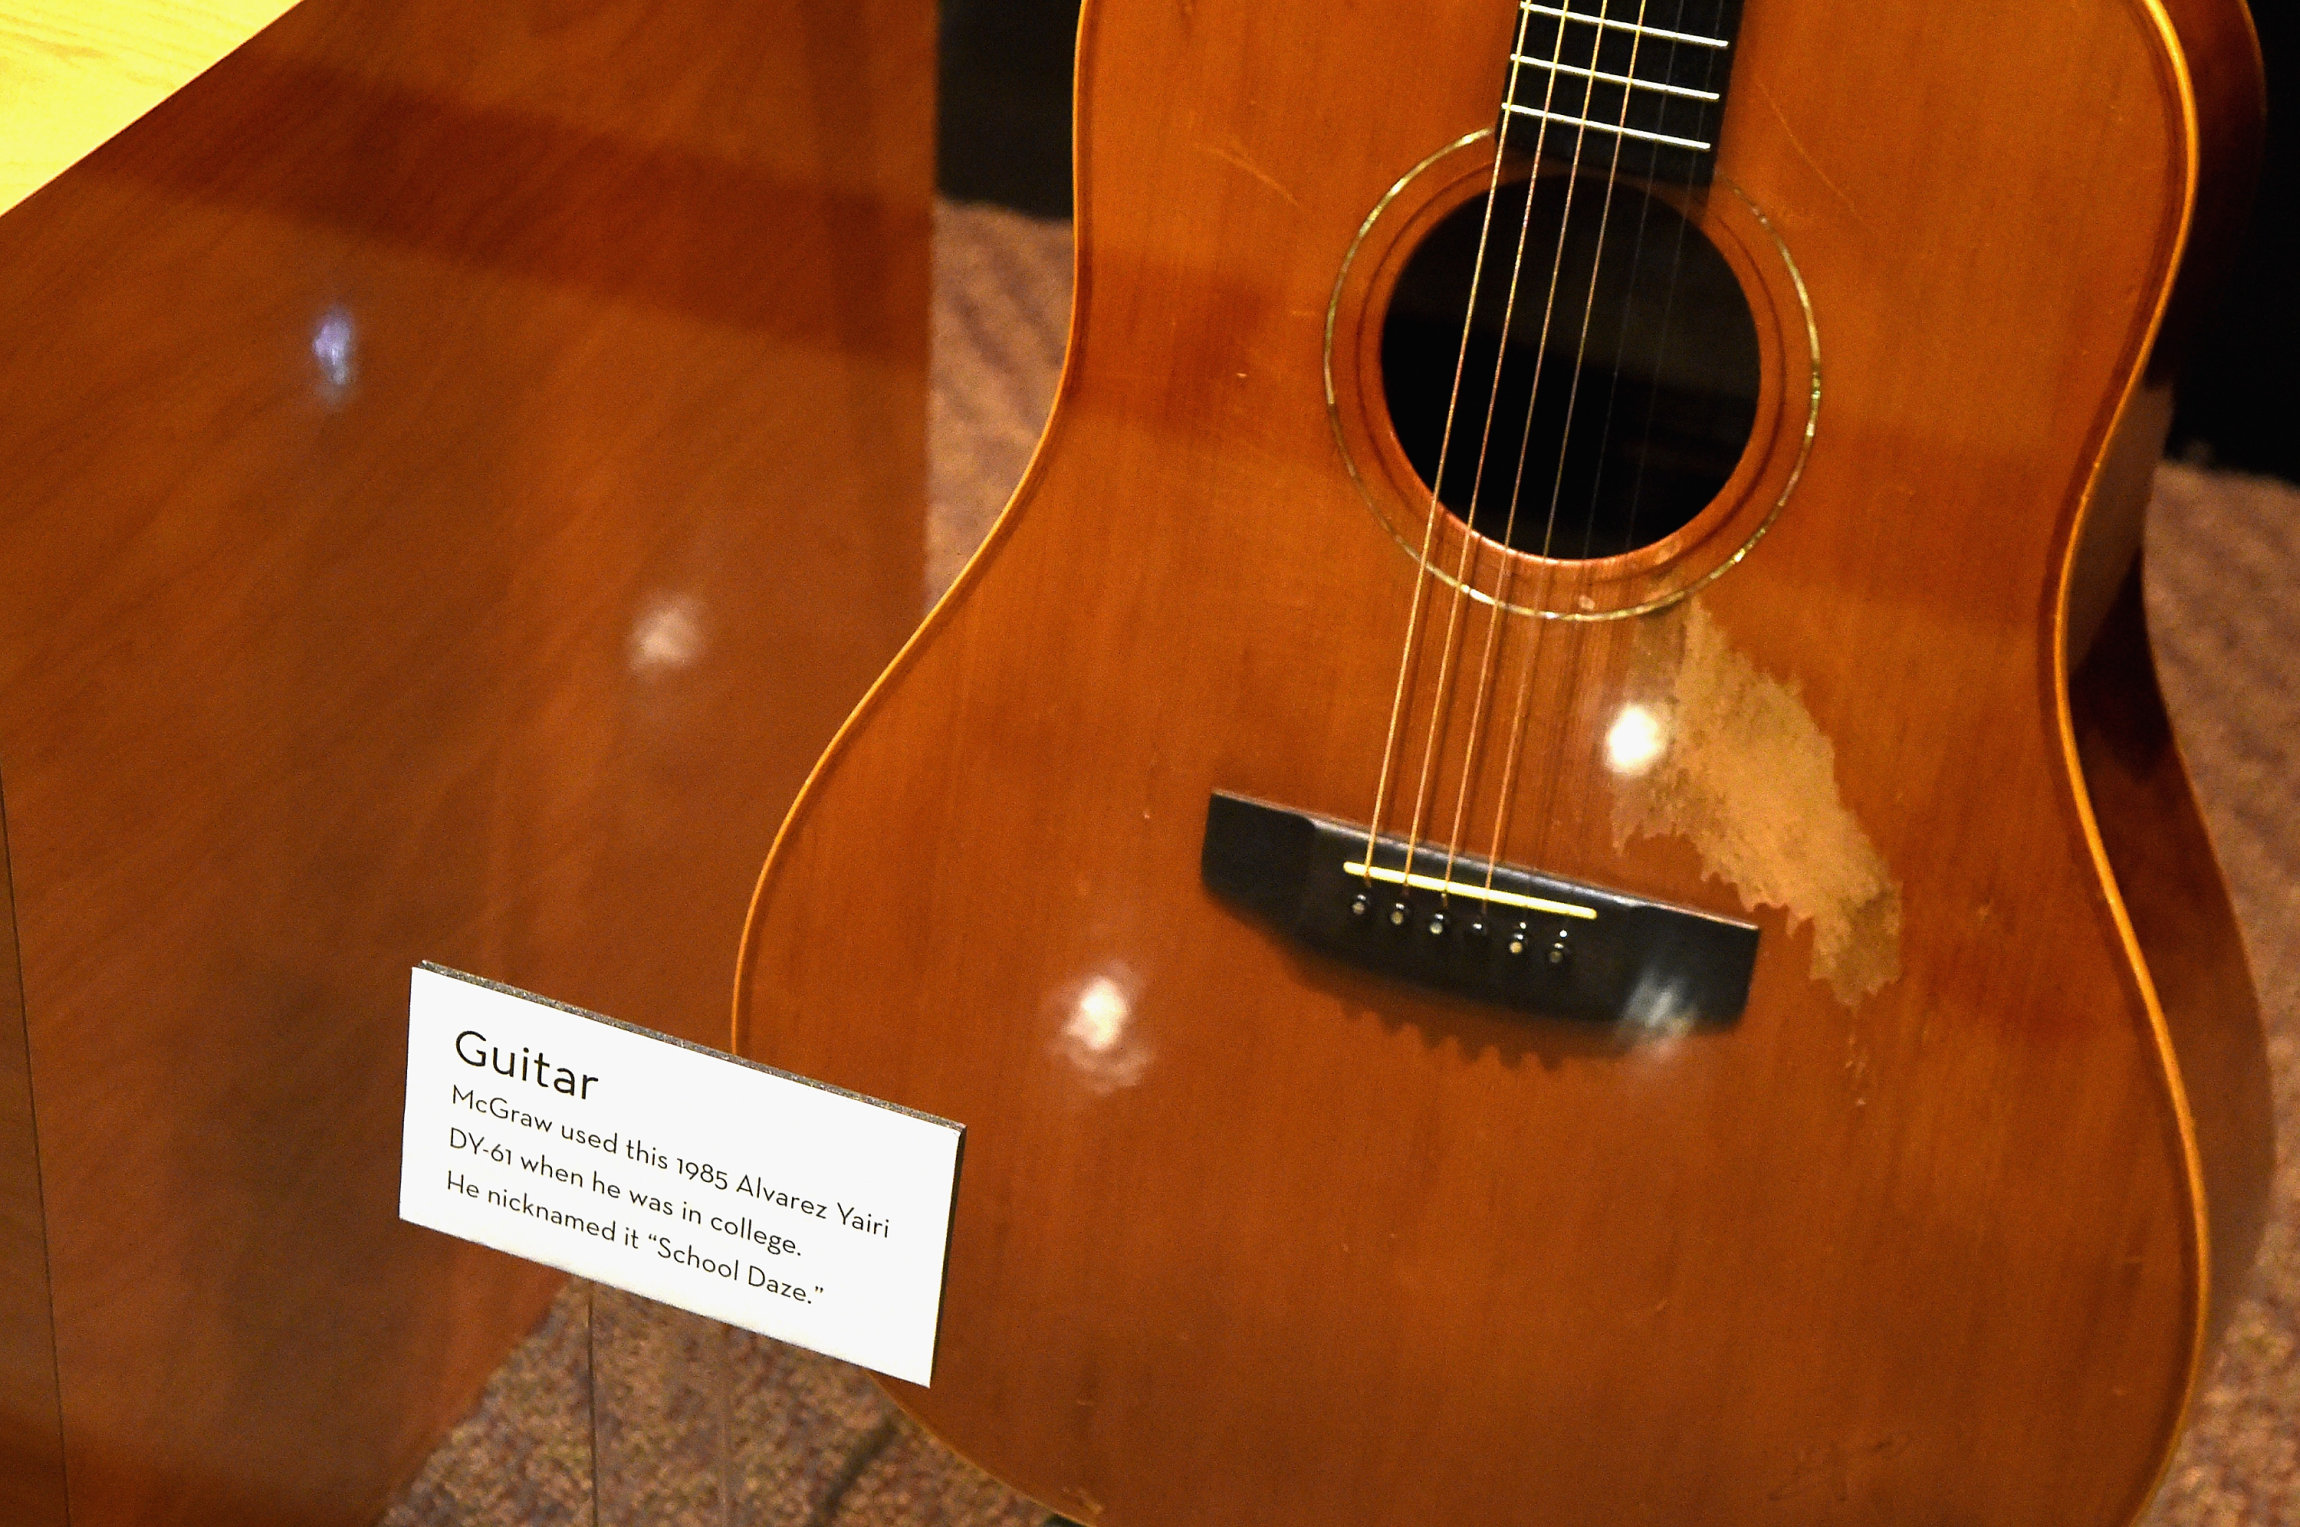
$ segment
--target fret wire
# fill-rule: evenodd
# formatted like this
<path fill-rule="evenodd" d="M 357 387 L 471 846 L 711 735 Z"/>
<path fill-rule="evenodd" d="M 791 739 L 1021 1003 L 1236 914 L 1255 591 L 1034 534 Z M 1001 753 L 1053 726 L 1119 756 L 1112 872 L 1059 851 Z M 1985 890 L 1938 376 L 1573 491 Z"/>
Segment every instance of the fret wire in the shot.
<path fill-rule="evenodd" d="M 1650 90 L 1684 98 L 1712 102 L 1722 99 L 1719 93 L 1621 75 L 1606 73 L 1513 53 L 1511 57 L 1515 63 L 1569 74 L 1601 82 Z"/>
<path fill-rule="evenodd" d="M 1644 141 L 1701 152 L 1710 151 L 1714 145 L 1706 142 L 1619 126 L 1607 122 L 1549 112 L 1511 102 L 1504 105 L 1505 111 L 1570 126 L 1604 131 Z"/>
<path fill-rule="evenodd" d="M 1597 26 L 1639 33 L 1649 37 L 1719 49 L 1729 48 L 1728 40 L 1646 26 L 1599 16 L 1594 16 L 1524 0 L 1520 9 L 1535 14 Z"/>

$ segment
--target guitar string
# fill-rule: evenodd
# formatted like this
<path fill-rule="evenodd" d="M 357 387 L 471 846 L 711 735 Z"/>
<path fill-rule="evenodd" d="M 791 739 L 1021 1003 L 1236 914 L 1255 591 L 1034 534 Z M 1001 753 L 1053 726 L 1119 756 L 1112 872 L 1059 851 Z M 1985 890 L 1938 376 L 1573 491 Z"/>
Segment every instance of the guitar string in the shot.
<path fill-rule="evenodd" d="M 1453 873 L 1458 862 L 1470 795 L 1486 725 L 1485 707 L 1491 688 L 1495 652 L 1508 619 L 1507 600 L 1514 583 L 1515 558 L 1510 550 L 1521 500 L 1534 411 L 1540 398 L 1542 378 L 1561 285 L 1582 156 L 1591 126 L 1603 126 L 1591 116 L 1597 95 L 1593 83 L 1584 87 L 1573 158 L 1564 180 L 1564 202 L 1529 389 L 1526 424 L 1522 432 L 1502 534 L 1501 584 L 1489 620 L 1450 832 L 1440 893 L 1450 902 Z M 1597 16 L 1581 18 L 1593 26 L 1589 63 L 1595 71 L 1604 38 L 1603 25 L 1609 18 L 1610 0 L 1602 0 Z M 1526 219 L 1529 224 L 1540 180 L 1538 169 L 1527 181 Z M 1493 402 L 1498 400 L 1502 359 L 1497 359 Z M 1560 52 L 1566 20 L 1559 18 Z M 1489 864 L 1485 890 L 1491 891 L 1492 868 Z M 1624 126 L 1629 92 L 1624 88 Z M 1617 161 L 1621 136 L 1615 135 L 1615 152 Z M 1641 26 L 1645 0 L 1640 0 L 1639 22 Z M 1431 752 L 1437 751 L 1434 728 Z M 1457 602 L 1462 585 L 1457 581 Z"/>
<path fill-rule="evenodd" d="M 1509 829 L 1509 815 L 1516 802 L 1516 775 L 1525 742 L 1525 726 L 1536 679 L 1531 661 L 1519 683 L 1518 712 L 1511 723 L 1511 762 L 1504 770 L 1504 790 L 1495 810 L 1495 831 L 1493 835 L 1493 855 L 1500 859 L 1500 846 Z M 1550 750 L 1554 760 L 1561 751 L 1565 733 L 1571 723 L 1571 707 L 1580 687 L 1580 669 L 1585 666 L 1586 644 L 1579 644 L 1559 705 L 1562 710 Z M 1669 281 L 1665 285 L 1665 314 L 1674 309 L 1686 234 L 1686 221 L 1680 217 L 1672 244 Z M 1628 517 L 1628 545 L 1635 545 L 1635 510 L 1645 493 L 1645 470 L 1651 461 L 1651 446 L 1644 444 L 1638 454 L 1638 473 L 1631 486 L 1631 513 Z M 1534 851 L 1537 858 L 1548 850 L 1548 839 L 1553 823 L 1548 817 L 1555 804 L 1558 769 L 1552 768 L 1543 795 L 1543 815 Z M 1596 502 L 1592 496 L 1592 516 L 1585 524 L 1585 540 L 1594 534 Z M 1723 5 L 1718 5 L 1717 25 L 1710 33 L 1723 32 Z M 1716 65 L 1712 62 L 1705 73 L 1714 84 Z M 1655 412 L 1650 399 L 1647 408 L 1647 429 Z M 1609 638 L 1605 645 L 1610 649 L 1616 644 Z M 1669 336 L 1663 331 L 1663 346 Z M 1620 632 L 1610 632 L 1610 637 L 1617 637 Z M 1658 163 L 1658 151 L 1653 159 Z"/>
<path fill-rule="evenodd" d="M 1469 498 L 1464 513 L 1461 557 L 1455 570 L 1445 638 L 1441 644 L 1429 728 L 1417 785 L 1404 863 L 1410 869 L 1415 861 L 1452 699 L 1452 666 L 1460 620 L 1481 537 L 1474 530 L 1477 506 L 1483 491 L 1509 338 L 1512 330 L 1534 202 L 1532 191 L 1536 176 L 1529 177 L 1528 192 L 1513 256 L 1510 279 Z M 1545 144 L 1547 123 L 1556 113 L 1555 92 L 1565 49 L 1565 24 L 1560 21 L 1542 108 Z M 1538 354 L 1545 353 L 1554 316 L 1563 245 L 1562 233 L 1544 304 Z M 1576 133 L 1573 164 L 1576 175 L 1587 134 L 1590 94 L 1585 88 L 1582 114 Z M 1449 843 L 1447 874 L 1441 882 L 1441 916 L 1450 907 L 1452 851 Z M 1599 21 L 1604 20 L 1613 0 L 1600 0 Z M 1567 179 L 1569 212 L 1573 179 Z"/>
<path fill-rule="evenodd" d="M 1575 367 L 1573 387 L 1559 439 L 1559 467 L 1560 479 L 1572 447 L 1571 424 L 1587 349 L 1588 329 L 1593 318 L 1605 232 L 1609 225 L 1612 197 L 1618 180 L 1626 135 L 1615 132 L 1612 161 L 1609 171 L 1605 204 L 1600 217 L 1597 253 L 1593 259 Z M 1456 821 L 1452 836 L 1458 845 L 1467 817 L 1468 792 L 1477 772 L 1476 766 L 1486 736 L 1482 726 L 1473 729 L 1469 755 L 1465 760 L 1461 788 L 1456 805 Z M 1534 404 L 1530 399 L 1517 480 L 1513 485 L 1511 508 L 1504 541 L 1513 536 L 1526 461 L 1529 457 Z M 1485 692 L 1497 672 L 1495 657 L 1499 626 L 1489 626 L 1487 649 L 1481 667 L 1479 708 L 1482 713 Z M 1624 78 L 1637 78 L 1638 43 L 1648 18 L 1648 8 L 1641 4 L 1632 38 L 1632 52 Z M 1498 603 L 1505 606 L 1514 588 L 1514 562 L 1505 563 Z M 1622 111 L 1616 126 L 1626 126 L 1632 95 L 1630 87 L 1624 83 Z M 1553 502 L 1550 525 L 1545 530 L 1545 555 L 1553 535 L 1556 507 Z M 1641 257 L 1645 220 L 1642 216 L 1634 242 Z M 1490 892 L 1495 866 L 1489 858 L 1485 888 Z M 1583 553 L 1586 558 L 1591 520 L 1585 520 Z M 1449 847 L 1447 880 L 1451 880 L 1451 866 L 1457 849 Z M 1653 145 L 1648 166 L 1658 158 L 1659 145 Z M 1609 397 L 1608 421 L 1602 435 L 1609 438 L 1611 410 Z M 1633 262 L 1631 284 L 1634 288 L 1637 264 Z M 1628 309 L 1625 303 L 1623 325 L 1626 330 Z M 1619 379 L 1617 372 L 1614 379 L 1617 392 Z M 1672 61 L 1677 50 L 1671 45 Z M 1561 226 L 1561 246 L 1565 230 Z"/>
<path fill-rule="evenodd" d="M 1610 652 L 1616 643 L 1610 638 L 1602 644 L 1586 641 L 1576 647 L 1558 706 L 1548 745 L 1548 755 L 1554 762 L 1562 757 L 1574 702 L 1583 682 L 1590 648 L 1597 645 Z M 1680 215 L 1673 234 L 1669 274 L 1664 285 L 1661 326 L 1656 348 L 1656 387 L 1660 357 L 1666 351 L 1682 270 L 1682 260 L 1689 219 Z M 1563 769 L 1552 767 L 1547 773 L 1542 793 L 1534 851 L 1536 858 L 1546 855 L 1557 814 L 1557 798 Z M 1624 550 L 1636 548 L 1635 528 L 1651 453 L 1649 440 L 1639 449 L 1624 530 Z M 1584 527 L 1583 556 L 1586 561 L 1593 536 L 1611 422 L 1609 416 L 1606 437 L 1599 442 L 1599 466 Z M 1726 0 L 1719 0 L 1704 35 L 1724 35 Z M 1705 64 L 1704 85 L 1715 84 L 1716 59 L 1712 55 Z M 1693 0 L 1680 0 L 1677 31 L 1686 31 L 1685 14 Z M 1654 400 L 1649 393 L 1646 424 L 1649 432 L 1653 421 Z M 1678 45 L 1671 41 L 1669 67 L 1674 75 Z M 1637 255 L 1642 258 L 1643 218 Z M 1658 164 L 1658 145 L 1649 162 Z M 1628 314 L 1625 306 L 1623 327 L 1626 332 Z M 1522 735 L 1514 745 L 1523 746 Z"/>
<path fill-rule="evenodd" d="M 1564 474 L 1572 444 L 1572 423 L 1578 401 L 1603 259 L 1604 243 L 1617 184 L 1634 89 L 1623 85 L 1619 117 L 1613 124 L 1613 143 L 1576 343 L 1576 349 L 1558 441 L 1557 464 L 1541 545 L 1542 592 L 1536 603 L 1545 602 L 1555 585 L 1556 568 L 1548 563 L 1553 549 Z M 1546 361 L 1546 343 L 1536 359 L 1535 388 L 1529 399 L 1521 438 L 1519 468 L 1513 487 L 1505 540 L 1513 531 L 1522 495 L 1526 459 L 1530 454 L 1541 367 Z M 1490 896 L 1501 855 L 1498 824 L 1505 814 L 1517 767 L 1517 751 L 1513 746 L 1506 759 L 1501 798 L 1497 803 L 1497 832 L 1485 869 L 1484 889 Z M 1521 710 L 1542 653 L 1546 623 L 1537 615 L 1529 638 L 1518 704 Z M 1464 787 L 1456 829 L 1457 839 L 1466 820 L 1467 786 L 1483 748 L 1483 728 L 1472 732 L 1463 764 Z M 1650 0 L 1639 0 L 1625 76 L 1635 78 Z M 1496 605 L 1496 623 L 1489 630 L 1488 652 L 1481 676 L 1481 692 L 1490 682 L 1506 598 Z M 1558 263 L 1560 273 L 1571 228 L 1572 181 L 1561 218 Z M 1592 89 L 1584 97 L 1583 122 L 1590 123 L 1595 93 Z M 1592 51 L 1593 64 L 1602 41 L 1602 31 Z M 1578 152 L 1572 174 L 1578 179 Z"/>
<path fill-rule="evenodd" d="M 1431 484 L 1423 542 L 1417 561 L 1414 593 L 1401 656 L 1363 861 L 1363 881 L 1371 892 L 1375 855 L 1387 802 L 1410 676 L 1416 664 L 1416 648 L 1432 565 L 1433 536 L 1442 513 L 1439 496 L 1450 452 L 1481 282 L 1490 247 L 1493 207 L 1505 159 L 1510 123 L 1506 102 L 1514 98 L 1516 80 L 1533 13 L 1522 7 L 1503 111 L 1495 133 L 1495 148 L 1477 251 L 1474 258 L 1456 366 Z M 1534 157 L 1540 157 L 1550 125 L 1545 115 L 1537 128 Z M 1564 31 L 1561 24 L 1552 63 L 1561 62 Z M 1411 874 L 1414 849 L 1409 845 L 1404 862 L 1405 873 Z M 1554 94 L 1556 71 L 1551 69 L 1549 91 Z"/>
<path fill-rule="evenodd" d="M 1579 694 L 1593 649 L 1600 654 L 1613 650 L 1617 633 L 1609 630 L 1602 638 L 1592 635 L 1575 644 L 1567 658 L 1566 669 L 1545 756 L 1552 764 L 1544 773 L 1535 818 L 1535 837 L 1531 852 L 1536 860 L 1545 860 L 1558 814 L 1558 796 L 1565 770 L 1558 766 L 1562 761 L 1575 698 Z M 1609 389 L 1606 417 L 1595 446 L 1595 462 L 1580 541 L 1578 562 L 1585 570 L 1592 555 L 1621 378 L 1619 360 L 1626 343 L 1637 277 L 1644 260 L 1644 238 L 1654 197 L 1649 190 L 1641 201 L 1638 232 L 1632 244 L 1632 266 L 1615 347 L 1616 363 Z M 1680 45 L 1671 39 L 1663 70 L 1674 79 Z M 1670 32 L 1684 31 L 1689 0 L 1680 0 Z M 1630 514 L 1624 533 L 1623 551 L 1635 548 L 1635 513 Z M 1658 165 L 1660 150 L 1657 144 L 1648 158 L 1648 183 Z M 1668 296 L 1673 299 L 1679 261 L 1673 258 Z M 1638 457 L 1641 468 L 1650 458 L 1649 442 L 1641 442 Z M 1649 430 L 1653 422 L 1650 394 L 1646 422 Z M 1512 746 L 1525 747 L 1524 737 L 1518 736 Z"/>
<path fill-rule="evenodd" d="M 1690 227 L 1690 216 L 1679 215 L 1673 234 L 1669 276 L 1664 284 L 1662 314 L 1655 346 L 1656 387 L 1661 361 L 1668 351 L 1681 275 L 1686 236 Z M 1634 530 L 1641 503 L 1651 454 L 1649 450 L 1640 450 L 1628 500 L 1627 527 L 1625 534 L 1630 545 L 1634 546 Z M 1724 32 L 1728 0 L 1718 0 L 1710 25 L 1711 35 L 1720 35 Z M 1717 55 L 1711 55 L 1707 64 L 1704 85 L 1716 86 Z M 1653 402 L 1649 397 L 1646 426 L 1651 427 Z M 1671 43 L 1673 53 L 1678 45 Z"/>
<path fill-rule="evenodd" d="M 1614 339 L 1615 365 L 1607 388 L 1605 410 L 1597 435 L 1596 456 L 1579 555 L 1585 562 L 1591 557 L 1597 520 L 1611 458 L 1610 452 L 1622 393 L 1622 368 L 1619 362 L 1628 349 L 1639 283 L 1644 273 L 1648 231 L 1656 198 L 1654 191 L 1662 144 L 1639 144 L 1646 160 L 1636 230 L 1631 239 L 1631 264 Z M 1676 29 L 1667 29 L 1662 77 L 1675 82 L 1683 45 L 1675 40 Z M 1623 552 L 1635 549 L 1635 504 L 1632 496 L 1623 537 Z M 1673 299 L 1677 266 L 1674 258 L 1664 301 L 1664 313 Z M 1647 429 L 1652 423 L 1651 398 L 1648 394 Z M 1676 19 L 1680 29 L 1685 23 L 1682 4 Z M 1647 458 L 1642 445 L 1638 453 L 1640 464 Z M 1676 242 L 1677 253 L 1683 249 L 1681 236 Z"/>

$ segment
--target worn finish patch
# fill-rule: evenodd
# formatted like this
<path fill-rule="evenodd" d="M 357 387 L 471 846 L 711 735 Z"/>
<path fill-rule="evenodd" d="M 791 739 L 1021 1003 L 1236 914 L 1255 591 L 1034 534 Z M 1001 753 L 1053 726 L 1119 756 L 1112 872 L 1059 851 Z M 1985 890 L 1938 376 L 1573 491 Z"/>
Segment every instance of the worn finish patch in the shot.
<path fill-rule="evenodd" d="M 1841 796 L 1835 776 L 1833 743 L 1817 727 L 1794 686 L 1764 674 L 1734 649 L 1698 599 L 1642 621 L 1629 687 L 1661 720 L 1662 747 L 1640 774 L 1622 780 L 1614 801 L 1613 834 L 1617 848 L 1634 836 L 1683 837 L 1696 847 L 1707 873 L 1735 885 L 1746 906 L 1771 905 L 1814 927 L 1813 975 L 1851 1007 L 1900 975 L 1901 895 L 1887 865 Z"/>

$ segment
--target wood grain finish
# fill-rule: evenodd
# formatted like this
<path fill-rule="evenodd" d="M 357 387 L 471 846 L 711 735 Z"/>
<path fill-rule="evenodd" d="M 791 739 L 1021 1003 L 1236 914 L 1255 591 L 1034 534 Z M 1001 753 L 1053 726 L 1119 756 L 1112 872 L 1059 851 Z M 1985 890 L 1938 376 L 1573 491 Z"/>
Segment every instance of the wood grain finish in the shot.
<path fill-rule="evenodd" d="M 0 756 L 45 1169 L 73 1522 L 81 1526 L 370 1522 L 549 1297 L 556 1275 L 395 1220 L 408 967 L 430 957 L 691 1038 L 714 1038 L 756 863 L 806 767 L 914 620 L 922 572 L 932 10 L 911 0 L 638 3 L 634 0 L 312 0 L 0 222 Z"/>
<path fill-rule="evenodd" d="M 1737 1027 L 1641 1040 L 1510 1018 L 1380 982 L 1300 953 L 1199 889 L 1199 824 L 1215 787 L 1362 822 L 1373 804 L 1413 568 L 1341 469 L 1321 385 L 1329 296 L 1360 223 L 1413 164 L 1492 119 L 1510 7 L 1102 4 L 1081 32 L 1078 293 L 1060 398 L 1031 472 L 991 541 L 819 765 L 760 880 L 737 997 L 737 1043 L 761 1058 L 965 1122 L 970 1129 L 935 1386 L 896 1392 L 938 1434 L 1057 1511 L 1113 1527 L 1225 1522 L 2121 1524 L 2139 1513 L 2193 1385 L 2213 1279 L 2232 1275 L 2263 1186 L 2257 1020 L 2206 849 L 2176 766 L 2160 747 L 2089 793 L 2076 746 L 2104 723 L 2068 708 L 2067 607 L 2087 505 L 2106 527 L 2128 479 L 2107 469 L 2182 258 L 2194 198 L 2242 148 L 2190 94 L 2243 79 L 2233 4 L 1748 5 L 1718 170 L 1779 232 L 1814 312 L 1824 396 L 1803 478 L 1761 542 L 1696 597 L 1648 618 L 1501 630 L 1503 671 L 1538 658 L 1528 770 L 1502 856 L 1763 925 L 1752 1003 Z M 1673 737 L 1665 792 L 1611 775 L 1598 739 L 1628 702 L 1725 719 Z M 1408 736 L 1425 734 L 1440 642 L 1421 643 Z M 1574 569 L 1520 565 L 1573 608 Z M 1472 779 L 1481 822 L 1503 807 L 1490 771 Z M 1450 801 L 1464 748 L 1439 764 L 1434 798 Z M 2093 670 L 2118 695 L 2145 670 Z"/>

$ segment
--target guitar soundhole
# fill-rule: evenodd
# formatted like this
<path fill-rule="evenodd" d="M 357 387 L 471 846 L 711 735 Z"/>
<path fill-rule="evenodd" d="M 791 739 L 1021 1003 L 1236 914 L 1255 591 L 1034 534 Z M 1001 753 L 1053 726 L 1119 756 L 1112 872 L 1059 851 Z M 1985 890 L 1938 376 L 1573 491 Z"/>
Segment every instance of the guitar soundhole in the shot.
<path fill-rule="evenodd" d="M 1487 200 L 1481 193 L 1440 220 L 1404 265 L 1382 327 L 1382 376 L 1388 415 L 1409 460 L 1426 485 L 1438 469 L 1450 400 L 1454 421 L 1438 499 L 1485 538 L 1534 554 L 1570 561 L 1616 555 L 1660 541 L 1686 525 L 1721 493 L 1750 440 L 1756 419 L 1761 363 L 1755 317 L 1730 266 L 1710 241 L 1667 201 L 1629 186 L 1592 177 L 1540 176 L 1528 221 L 1526 181 L 1505 185 L 1498 192 L 1456 402 L 1454 380 Z M 1522 227 L 1525 250 L 1509 321 L 1511 263 Z"/>

